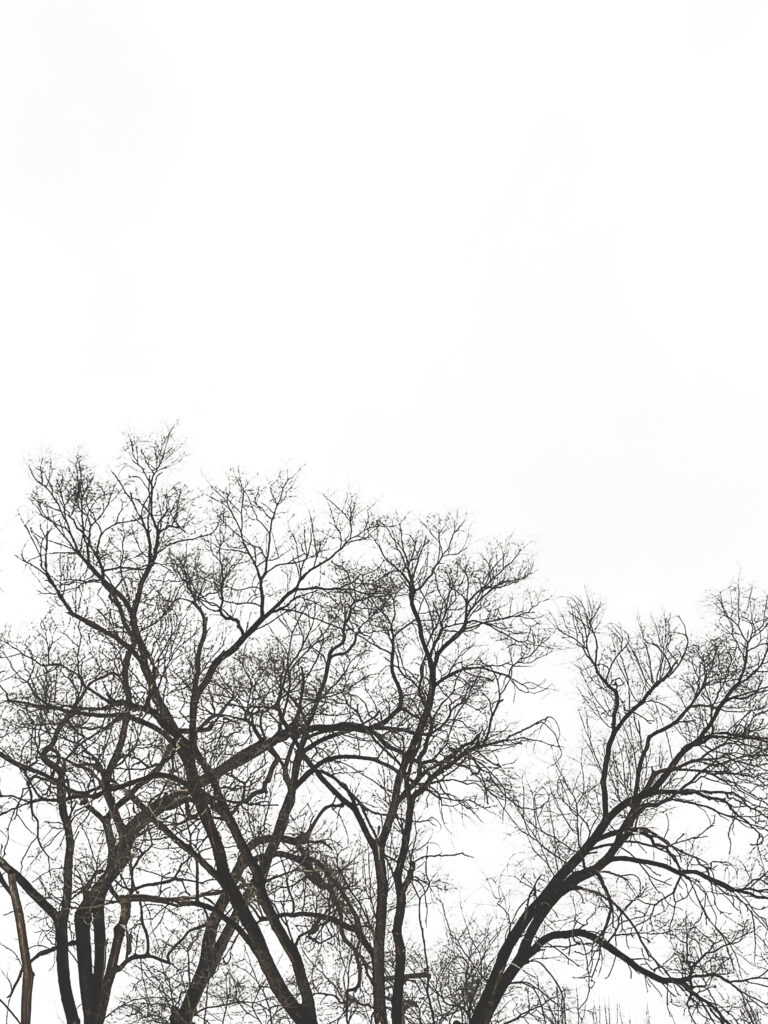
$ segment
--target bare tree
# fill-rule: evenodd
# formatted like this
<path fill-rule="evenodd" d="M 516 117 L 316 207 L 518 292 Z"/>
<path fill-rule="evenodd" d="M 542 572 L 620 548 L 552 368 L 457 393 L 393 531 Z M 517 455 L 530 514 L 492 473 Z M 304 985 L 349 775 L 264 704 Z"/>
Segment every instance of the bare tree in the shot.
<path fill-rule="evenodd" d="M 168 477 L 177 461 L 171 434 L 144 443 L 131 438 L 116 472 L 102 480 L 78 457 L 60 471 L 47 459 L 33 469 L 32 513 L 26 523 L 31 544 L 25 560 L 36 570 L 60 613 L 27 645 L 8 645 L 4 761 L 22 773 L 23 783 L 5 811 L 34 833 L 41 882 L 35 885 L 6 858 L 0 866 L 11 872 L 51 924 L 62 1005 L 68 1021 L 80 1020 L 69 968 L 72 945 L 78 969 L 80 1003 L 86 1024 L 101 1024 L 114 977 L 137 952 L 120 959 L 120 945 L 138 888 L 145 958 L 151 955 L 146 915 L 159 906 L 193 903 L 223 922 L 221 900 L 231 905 L 282 1005 L 301 1009 L 277 970 L 262 929 L 236 881 L 252 858 L 251 837 L 238 833 L 240 863 L 228 864 L 211 806 L 223 797 L 226 776 L 237 771 L 237 800 L 245 809 L 264 783 L 248 775 L 251 763 L 271 779 L 280 764 L 274 748 L 282 742 L 292 746 L 302 712 L 282 679 L 283 697 L 257 696 L 262 677 L 253 674 L 250 697 L 238 685 L 270 658 L 270 651 L 311 616 L 321 617 L 323 592 L 334 589 L 333 561 L 370 528 L 352 500 L 327 504 L 323 520 L 309 512 L 302 520 L 290 504 L 293 480 L 283 476 L 258 488 L 237 477 L 225 488 L 209 490 L 204 499 Z M 169 835 L 196 865 L 209 856 L 221 892 L 202 896 L 195 875 L 193 893 L 187 891 L 186 860 L 168 872 L 145 863 L 159 854 L 158 839 Z M 200 827 L 209 845 L 205 852 L 185 845 L 164 815 L 193 807 L 200 817 L 182 814 L 182 832 Z M 106 938 L 105 913 L 110 892 L 120 909 L 111 950 Z M 269 623 L 272 639 L 250 667 L 245 650 Z M 272 913 L 267 926 L 289 950 L 292 944 L 281 919 Z M 134 866 L 139 860 L 154 879 L 135 882 Z M 93 823 L 101 833 L 102 854 L 94 852 Z M 132 885 L 115 893 L 117 878 L 127 873 Z M 215 967 L 204 940 L 204 961 Z M 270 846 L 261 828 L 257 842 Z"/>
<path fill-rule="evenodd" d="M 68 1023 L 79 1020 L 75 992 L 78 985 L 85 1021 L 103 1022 L 119 964 L 135 890 L 132 870 L 152 856 L 148 822 L 125 821 L 117 805 L 126 748 L 141 756 L 126 716 L 104 716 L 88 697 L 97 671 L 92 655 L 85 656 L 75 629 L 64 639 L 47 623 L 34 644 L 6 646 L 5 657 L 13 684 L 4 686 L 0 757 L 5 765 L 3 794 L 0 803 L 4 837 L 0 867 L 5 872 L 17 922 L 22 921 L 21 896 L 25 897 L 35 925 L 34 955 L 25 934 L 19 933 L 19 956 L 23 981 L 23 1007 L 31 1000 L 32 961 L 52 954 L 55 958 L 62 1008 Z M 76 950 L 77 983 L 71 977 L 71 950 Z M 111 937 L 106 924 L 110 906 L 116 911 Z"/>
<path fill-rule="evenodd" d="M 35 959 L 53 954 L 66 1021 L 101 1024 L 110 1010 L 134 1021 L 266 1021 L 428 1024 L 587 1020 L 589 982 L 616 963 L 662 991 L 695 1021 L 735 1024 L 764 1008 L 765 873 L 764 866 L 768 606 L 756 592 L 737 585 L 713 599 L 715 626 L 697 641 L 671 616 L 628 631 L 601 623 L 601 608 L 590 600 L 572 602 L 558 629 L 580 659 L 581 732 L 569 729 L 561 747 L 554 724 L 531 707 L 536 691 L 524 669 L 546 651 L 548 632 L 525 549 L 511 541 L 477 545 L 462 518 L 377 516 L 351 498 L 302 506 L 290 475 L 255 483 L 235 473 L 222 485 L 194 489 L 179 476 L 177 447 L 172 435 L 130 440 L 112 474 L 98 475 L 80 456 L 61 466 L 46 458 L 34 466 L 26 558 L 51 600 L 51 612 L 32 636 L 5 640 L 0 748 L 4 834 L 0 874 L 16 923 L 20 981 L 13 990 L 27 1024 Z M 468 821 L 498 824 L 508 834 L 507 871 L 486 898 L 464 892 L 447 859 L 449 834 Z M 513 719 L 514 699 L 525 693 L 525 720 Z M 587 984 L 568 996 L 574 970 Z"/>
<path fill-rule="evenodd" d="M 306 760 L 335 802 L 331 809 L 347 834 L 357 836 L 356 860 L 365 882 L 361 897 L 369 930 L 366 942 L 355 946 L 366 977 L 356 979 L 354 999 L 359 1010 L 371 1011 L 376 1023 L 414 1016 L 407 1008 L 431 997 L 429 961 L 424 951 L 423 916 L 431 896 L 439 850 L 433 841 L 436 820 L 458 810 L 466 814 L 492 803 L 504 804 L 514 751 L 534 734 L 535 726 L 520 728 L 504 720 L 503 703 L 510 690 L 520 684 L 514 670 L 537 654 L 540 638 L 536 629 L 536 597 L 524 589 L 532 568 L 520 546 L 499 543 L 477 552 L 463 523 L 453 516 L 412 523 L 395 519 L 385 522 L 377 537 L 377 556 L 382 569 L 378 606 L 365 637 L 368 688 L 383 716 L 373 731 L 347 734 L 321 757 L 313 750 Z"/>
<path fill-rule="evenodd" d="M 526 837 L 536 870 L 528 879 L 528 895 L 509 925 L 470 1021 L 474 1024 L 488 1023 L 515 982 L 556 958 L 576 957 L 591 971 L 607 960 L 615 960 L 662 989 L 697 1020 L 723 1022 L 743 1019 L 745 1001 L 765 1006 L 764 956 L 766 877 L 759 853 L 766 826 L 764 798 L 766 743 L 766 660 L 768 649 L 768 611 L 765 598 L 737 585 L 712 600 L 718 621 L 710 637 L 691 643 L 681 623 L 667 616 L 631 634 L 616 626 L 601 629 L 601 608 L 591 600 L 572 602 L 563 632 L 581 655 L 583 744 L 579 758 L 558 760 L 549 776 L 537 785 L 518 784 L 511 807 L 518 834 Z"/>

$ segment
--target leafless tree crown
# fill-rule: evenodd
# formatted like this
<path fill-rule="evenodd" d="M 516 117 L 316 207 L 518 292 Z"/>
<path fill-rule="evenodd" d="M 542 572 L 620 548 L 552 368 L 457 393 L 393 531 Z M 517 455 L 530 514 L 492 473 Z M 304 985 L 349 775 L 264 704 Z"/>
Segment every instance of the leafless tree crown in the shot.
<path fill-rule="evenodd" d="M 35 999 L 34 976 L 52 965 L 61 1019 L 70 1024 L 101 1024 L 107 1019 L 178 1024 L 250 1021 L 303 1024 L 471 1024 L 621 1020 L 621 1015 L 587 1005 L 591 983 L 612 971 L 652 987 L 692 1020 L 712 1024 L 762 1021 L 765 1008 L 765 812 L 768 607 L 764 596 L 740 583 L 713 597 L 710 632 L 695 638 L 667 615 L 630 631 L 604 622 L 600 605 L 574 599 L 556 621 L 531 584 L 532 562 L 514 541 L 477 544 L 461 516 L 384 516 L 350 496 L 306 503 L 290 473 L 259 481 L 234 473 L 221 484 L 195 488 L 185 480 L 173 431 L 149 439 L 130 438 L 111 472 L 99 473 L 80 454 L 66 463 L 46 458 L 33 465 L 23 558 L 49 598 L 49 610 L 34 629 L 3 637 L 0 700 L 0 883 L 13 926 L 7 933 L 5 1013 L 22 1024 L 54 1019 Z M 578 668 L 580 728 L 537 713 L 530 665 L 555 643 L 573 652 Z M 454 849 L 468 822 L 496 837 L 495 875 L 484 892 L 463 885 Z"/>

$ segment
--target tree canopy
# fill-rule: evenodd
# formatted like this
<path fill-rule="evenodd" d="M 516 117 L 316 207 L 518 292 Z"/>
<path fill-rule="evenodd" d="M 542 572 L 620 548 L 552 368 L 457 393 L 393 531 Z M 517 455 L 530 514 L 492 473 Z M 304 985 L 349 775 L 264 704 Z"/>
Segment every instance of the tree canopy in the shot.
<path fill-rule="evenodd" d="M 222 483 L 195 487 L 186 478 L 172 430 L 149 438 L 130 437 L 111 469 L 100 473 L 82 456 L 33 464 L 23 559 L 48 597 L 48 611 L 33 629 L 5 632 L 0 687 L 0 883 L 16 926 L 3 1001 L 10 1021 L 50 1020 L 34 1002 L 34 975 L 46 961 L 54 964 L 61 1019 L 70 1024 L 102 1024 L 106 1019 L 181 1024 L 247 1021 L 304 1024 L 474 1024 L 583 1021 L 589 982 L 616 963 L 659 991 L 689 1019 L 707 1024 L 759 1021 L 767 1007 L 765 955 L 767 883 L 762 844 L 766 831 L 768 602 L 756 589 L 737 583 L 711 598 L 711 626 L 696 637 L 670 614 L 628 629 L 605 622 L 601 604 L 585 596 L 557 610 L 538 593 L 527 548 L 513 540 L 477 542 L 462 516 L 386 514 L 349 496 L 306 501 L 293 474 L 255 480 L 234 472 Z M 468 823 L 497 842 L 498 871 L 483 890 L 463 882 L 454 854 Z M 579 724 L 559 722 L 535 664 L 555 647 L 572 655 L 573 673 L 553 684 L 579 709 Z M 569 999 L 568 977 L 582 979 Z"/>

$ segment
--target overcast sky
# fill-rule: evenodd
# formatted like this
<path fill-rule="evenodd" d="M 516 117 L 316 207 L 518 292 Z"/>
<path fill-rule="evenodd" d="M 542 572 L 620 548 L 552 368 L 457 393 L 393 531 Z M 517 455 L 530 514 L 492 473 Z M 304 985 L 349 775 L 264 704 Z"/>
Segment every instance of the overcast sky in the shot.
<path fill-rule="evenodd" d="M 657 2 L 351 3 L 25 2 L 0 8 L 0 316 L 3 352 L 0 566 L 10 563 L 14 541 L 8 525 L 24 494 L 23 457 L 45 445 L 64 451 L 79 443 L 106 458 L 129 426 L 144 431 L 178 419 L 195 462 L 214 472 L 236 462 L 254 471 L 302 463 L 317 487 L 354 487 L 389 504 L 419 509 L 466 508 L 486 532 L 513 532 L 534 542 L 545 582 L 557 593 L 589 585 L 620 614 L 661 605 L 694 614 L 702 594 L 738 573 L 768 585 L 765 371 L 768 192 L 768 6 L 759 2 Z"/>
<path fill-rule="evenodd" d="M 666 606 L 695 617 L 703 593 L 740 573 L 768 586 L 766 427 L 768 220 L 768 5 L 757 0 L 629 2 L 221 2 L 23 2 L 0 5 L 0 329 L 3 387 L 0 402 L 0 607 L 6 619 L 16 608 L 13 516 L 25 493 L 24 458 L 45 446 L 66 451 L 79 444 L 107 459 L 128 427 L 146 432 L 178 419 L 195 463 L 214 473 L 236 462 L 254 471 L 301 465 L 318 488 L 352 488 L 406 509 L 466 508 L 485 532 L 512 532 L 535 543 L 543 579 L 555 594 L 590 586 L 620 615 Z"/>

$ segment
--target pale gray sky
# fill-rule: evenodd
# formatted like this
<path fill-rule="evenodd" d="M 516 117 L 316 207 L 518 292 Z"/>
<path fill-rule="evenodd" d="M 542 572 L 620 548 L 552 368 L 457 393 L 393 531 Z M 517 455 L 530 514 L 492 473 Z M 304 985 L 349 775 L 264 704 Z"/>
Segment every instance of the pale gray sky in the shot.
<path fill-rule="evenodd" d="M 360 3 L 39 2 L 26 0 L 0 7 L 0 319 L 4 382 L 0 413 L 0 582 L 4 615 L 15 606 L 12 517 L 24 494 L 23 456 L 47 445 L 64 451 L 79 443 L 107 458 L 128 426 L 146 431 L 178 419 L 195 461 L 214 472 L 236 462 L 255 470 L 302 464 L 317 487 L 352 487 L 405 508 L 468 508 L 485 531 L 512 531 L 535 542 L 544 577 L 555 593 L 588 585 L 621 614 L 660 605 L 692 614 L 703 592 L 739 572 L 768 586 L 765 376 L 768 250 L 768 6 L 758 1 L 410 2 Z"/>
<path fill-rule="evenodd" d="M 663 603 L 686 611 L 737 571 L 768 584 L 765 381 L 768 158 L 768 7 L 761 2 L 658 2 L 350 3 L 25 2 L 0 10 L 0 318 L 3 344 L 2 463 L 4 525 L 23 494 L 22 457 L 43 444 L 65 449 L 79 442 L 107 456 L 127 426 L 147 429 L 178 418 L 194 457 L 212 471 L 236 461 L 252 469 L 302 463 L 318 486 L 352 485 L 401 506 L 468 508 L 484 527 L 533 538 L 545 576 L 555 591 L 590 585 L 622 612 Z"/>

